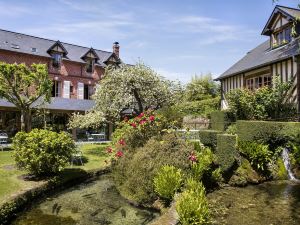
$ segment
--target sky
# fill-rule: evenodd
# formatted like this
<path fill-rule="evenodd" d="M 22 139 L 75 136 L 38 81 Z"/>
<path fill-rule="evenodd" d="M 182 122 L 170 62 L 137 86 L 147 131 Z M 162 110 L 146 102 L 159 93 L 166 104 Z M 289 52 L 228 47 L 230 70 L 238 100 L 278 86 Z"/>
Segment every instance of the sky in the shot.
<path fill-rule="evenodd" d="M 154 69 L 161 75 L 172 80 L 179 80 L 184 83 L 189 82 L 192 76 L 210 73 L 215 77 L 221 74 L 257 45 L 269 38 L 260 34 L 275 6 L 272 0 L 146 0 L 42 0 L 0 0 L 0 28 L 3 29 L 36 36 L 103 50 L 112 51 L 112 43 L 116 41 L 120 42 L 120 58 L 127 63 L 134 64 L 140 60 Z M 292 7 L 297 7 L 300 0 L 279 0 L 276 4 Z"/>

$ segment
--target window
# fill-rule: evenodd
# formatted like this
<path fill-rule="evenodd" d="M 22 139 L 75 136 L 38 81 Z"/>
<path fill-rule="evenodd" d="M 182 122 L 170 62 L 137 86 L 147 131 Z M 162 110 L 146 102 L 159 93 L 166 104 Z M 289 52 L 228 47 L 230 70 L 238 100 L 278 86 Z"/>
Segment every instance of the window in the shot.
<path fill-rule="evenodd" d="M 292 40 L 291 33 L 291 27 L 287 27 L 286 29 L 282 30 L 279 32 L 274 34 L 273 45 L 273 47 L 277 47 L 290 42 Z"/>
<path fill-rule="evenodd" d="M 94 59 L 87 59 L 86 72 L 89 73 L 93 73 L 94 69 Z"/>
<path fill-rule="evenodd" d="M 53 81 L 52 92 L 52 97 L 61 97 L 61 82 L 59 81 Z"/>
<path fill-rule="evenodd" d="M 31 50 L 31 52 L 37 52 L 37 48 L 32 47 Z"/>
<path fill-rule="evenodd" d="M 56 52 L 52 54 L 52 63 L 53 67 L 59 68 L 61 64 L 62 56 L 62 54 L 57 52 Z"/>
<path fill-rule="evenodd" d="M 271 86 L 272 78 L 270 75 L 261 75 L 263 76 L 253 77 L 255 78 L 250 78 L 246 80 L 246 86 L 249 90 L 253 90 L 266 86 Z"/>
<path fill-rule="evenodd" d="M 94 87 L 92 85 L 88 85 L 84 84 L 84 99 L 91 99 L 91 97 L 94 93 Z"/>

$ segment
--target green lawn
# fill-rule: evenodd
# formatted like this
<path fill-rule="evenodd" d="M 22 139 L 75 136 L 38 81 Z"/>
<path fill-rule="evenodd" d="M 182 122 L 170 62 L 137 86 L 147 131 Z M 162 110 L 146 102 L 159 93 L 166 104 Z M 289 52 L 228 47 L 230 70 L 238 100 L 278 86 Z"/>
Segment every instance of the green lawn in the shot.
<path fill-rule="evenodd" d="M 25 181 L 19 177 L 27 173 L 25 171 L 17 170 L 14 166 L 14 160 L 12 157 L 12 151 L 0 151 L 0 204 L 4 202 L 9 198 L 16 194 L 25 190 L 39 185 L 45 181 Z M 86 161 L 83 166 L 69 166 L 66 170 L 66 176 L 74 176 L 74 171 L 81 171 L 76 169 L 82 169 L 87 171 L 90 170 L 104 168 L 108 164 L 104 161 L 110 161 L 106 151 L 107 144 L 85 144 L 80 146 L 80 148 Z M 72 167 L 73 174 L 69 173 L 71 170 Z"/>

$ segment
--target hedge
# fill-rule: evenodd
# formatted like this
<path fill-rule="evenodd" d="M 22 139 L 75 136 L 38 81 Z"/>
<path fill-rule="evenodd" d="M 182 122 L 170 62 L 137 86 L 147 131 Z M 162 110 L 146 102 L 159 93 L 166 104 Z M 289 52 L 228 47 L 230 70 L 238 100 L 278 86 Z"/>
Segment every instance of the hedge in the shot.
<path fill-rule="evenodd" d="M 206 146 L 210 147 L 214 149 L 216 148 L 217 144 L 217 135 L 223 132 L 216 130 L 200 130 L 199 133 L 199 138 L 201 142 L 202 143 Z"/>
<path fill-rule="evenodd" d="M 216 151 L 215 153 L 217 157 L 217 161 L 222 171 L 225 172 L 231 169 L 234 165 L 236 160 L 239 155 L 237 150 L 236 147 L 237 143 L 237 139 L 236 135 L 224 134 L 218 134 L 217 137 L 217 146 Z"/>
<path fill-rule="evenodd" d="M 235 121 L 235 117 L 231 112 L 223 111 L 215 111 L 210 114 L 211 122 L 211 128 L 212 130 L 225 131 L 230 124 Z"/>
<path fill-rule="evenodd" d="M 237 134 L 239 138 L 239 140 L 244 141 L 258 141 L 267 142 L 271 139 L 291 139 L 295 138 L 300 135 L 300 123 L 298 122 L 285 122 L 263 121 L 246 121 L 240 120 L 238 121 L 237 122 Z"/>

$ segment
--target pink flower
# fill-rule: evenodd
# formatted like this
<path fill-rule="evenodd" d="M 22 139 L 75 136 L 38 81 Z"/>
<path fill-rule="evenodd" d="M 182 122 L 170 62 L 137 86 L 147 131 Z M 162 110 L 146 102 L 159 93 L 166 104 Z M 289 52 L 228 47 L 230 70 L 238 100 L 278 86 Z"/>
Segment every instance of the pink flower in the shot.
<path fill-rule="evenodd" d="M 127 145 L 126 144 L 124 139 L 120 139 L 119 142 L 119 144 L 125 146 L 123 145 Z"/>
<path fill-rule="evenodd" d="M 138 118 L 142 118 L 144 115 L 143 111 L 138 117 Z"/>
<path fill-rule="evenodd" d="M 112 147 L 109 147 L 106 149 L 107 153 L 112 153 L 113 150 Z"/>
<path fill-rule="evenodd" d="M 192 152 L 189 157 L 189 160 L 193 162 L 196 162 L 197 160 L 197 158 L 195 154 L 193 153 L 195 152 Z"/>
<path fill-rule="evenodd" d="M 132 123 L 129 125 L 135 128 L 137 127 L 137 124 L 136 123 Z"/>
<path fill-rule="evenodd" d="M 152 123 L 155 119 L 155 118 L 152 114 L 149 118 L 149 119 Z"/>
<path fill-rule="evenodd" d="M 146 123 L 148 121 L 144 120 L 141 120 L 140 123 L 140 125 L 142 125 Z"/>
<path fill-rule="evenodd" d="M 114 155 L 119 158 L 123 156 L 124 155 L 122 151 L 119 151 Z"/>

